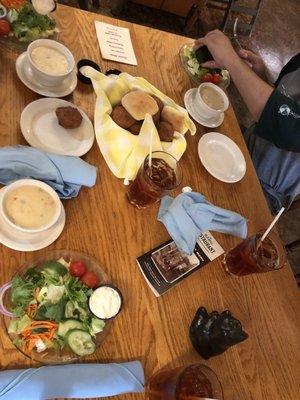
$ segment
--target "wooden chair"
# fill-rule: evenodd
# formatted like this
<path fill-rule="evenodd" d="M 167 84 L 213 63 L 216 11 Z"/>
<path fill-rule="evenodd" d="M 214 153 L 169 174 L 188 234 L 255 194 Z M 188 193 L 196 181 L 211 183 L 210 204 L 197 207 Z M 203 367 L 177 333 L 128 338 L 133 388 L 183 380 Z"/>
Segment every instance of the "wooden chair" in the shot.
<path fill-rule="evenodd" d="M 78 4 L 81 9 L 87 10 L 89 9 L 88 4 L 89 3 L 88 0 L 78 0 Z M 100 0 L 92 0 L 92 4 L 94 8 L 99 8 L 100 2 Z"/>
<path fill-rule="evenodd" d="M 232 13 L 238 14 L 246 17 L 250 16 L 251 18 L 249 22 L 245 22 L 240 20 L 238 25 L 239 33 L 244 35 L 251 36 L 254 26 L 262 4 L 262 0 L 257 0 L 255 6 L 249 7 L 250 6 L 240 5 L 240 0 L 209 0 L 208 7 L 214 7 L 209 4 L 216 2 L 220 2 L 219 1 L 227 3 L 227 5 L 224 16 L 221 28 L 224 32 L 228 31 L 232 32 L 235 17 L 231 18 Z"/>
<path fill-rule="evenodd" d="M 232 13 L 237 13 L 241 15 L 246 17 L 250 16 L 251 18 L 250 22 L 245 22 L 242 20 L 240 20 L 238 25 L 239 33 L 244 35 L 251 36 L 253 28 L 260 10 L 261 5 L 263 0 L 257 0 L 256 5 L 251 7 L 249 6 L 241 5 L 239 0 L 198 0 L 195 4 L 192 15 L 190 15 L 189 19 L 186 23 L 185 31 L 186 29 L 187 33 L 195 23 L 200 19 L 204 12 L 204 7 L 208 9 L 214 9 L 223 11 L 224 15 L 222 23 L 220 29 L 225 32 L 228 31 L 232 32 L 235 17 L 231 19 Z"/>

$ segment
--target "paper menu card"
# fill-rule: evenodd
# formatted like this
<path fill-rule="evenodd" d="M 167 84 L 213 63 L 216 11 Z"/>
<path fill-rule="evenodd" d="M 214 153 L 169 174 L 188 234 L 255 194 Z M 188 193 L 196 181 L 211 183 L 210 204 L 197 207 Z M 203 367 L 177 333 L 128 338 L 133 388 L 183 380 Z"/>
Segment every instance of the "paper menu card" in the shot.
<path fill-rule="evenodd" d="M 137 65 L 137 62 L 131 40 L 129 29 L 105 23 L 99 21 L 95 21 L 96 32 L 102 56 L 105 59 L 111 60 L 119 62 L 133 65 Z"/>

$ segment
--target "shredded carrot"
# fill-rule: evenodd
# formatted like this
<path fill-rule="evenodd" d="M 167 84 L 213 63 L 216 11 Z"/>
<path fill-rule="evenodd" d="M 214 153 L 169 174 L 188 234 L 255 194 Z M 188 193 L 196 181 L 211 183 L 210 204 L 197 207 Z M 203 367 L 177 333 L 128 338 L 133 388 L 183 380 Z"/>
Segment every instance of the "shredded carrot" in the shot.
<path fill-rule="evenodd" d="M 57 323 L 50 321 L 44 320 L 46 321 L 32 321 L 32 325 L 39 325 L 44 324 L 46 325 L 57 326 Z"/>
<path fill-rule="evenodd" d="M 37 342 L 40 338 L 44 342 L 51 342 L 56 331 L 58 327 L 57 323 L 49 321 L 32 321 L 31 325 L 25 329 L 22 333 L 23 343 L 24 341 L 23 348 L 24 352 L 31 352 L 36 345 Z M 38 333 L 32 332 L 37 329 L 45 329 L 45 331 Z"/>
<path fill-rule="evenodd" d="M 25 311 L 27 315 L 31 318 L 34 318 L 36 314 L 37 310 L 37 304 L 35 303 L 31 304 L 29 304 Z"/>

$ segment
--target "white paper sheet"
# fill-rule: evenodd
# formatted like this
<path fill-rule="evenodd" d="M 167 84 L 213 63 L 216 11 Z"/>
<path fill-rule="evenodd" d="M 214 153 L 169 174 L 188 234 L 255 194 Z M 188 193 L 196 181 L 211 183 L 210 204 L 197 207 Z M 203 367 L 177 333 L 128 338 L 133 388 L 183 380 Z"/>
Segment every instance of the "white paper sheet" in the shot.
<path fill-rule="evenodd" d="M 99 21 L 95 21 L 96 32 L 102 56 L 105 59 L 111 60 L 119 62 L 133 65 L 137 65 L 137 62 L 132 43 L 129 29 L 105 23 Z"/>

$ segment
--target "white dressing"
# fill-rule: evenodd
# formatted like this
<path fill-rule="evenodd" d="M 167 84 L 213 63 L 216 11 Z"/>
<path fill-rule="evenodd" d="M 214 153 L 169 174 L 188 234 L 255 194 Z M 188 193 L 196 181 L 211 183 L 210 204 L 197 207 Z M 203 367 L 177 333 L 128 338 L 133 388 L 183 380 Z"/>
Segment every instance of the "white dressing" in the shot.
<path fill-rule="evenodd" d="M 119 311 L 121 307 L 122 301 L 120 295 L 117 290 L 109 286 L 101 286 L 94 291 L 90 297 L 89 302 L 89 306 L 92 313 L 97 317 L 101 319 L 108 319 L 114 317 Z"/>

